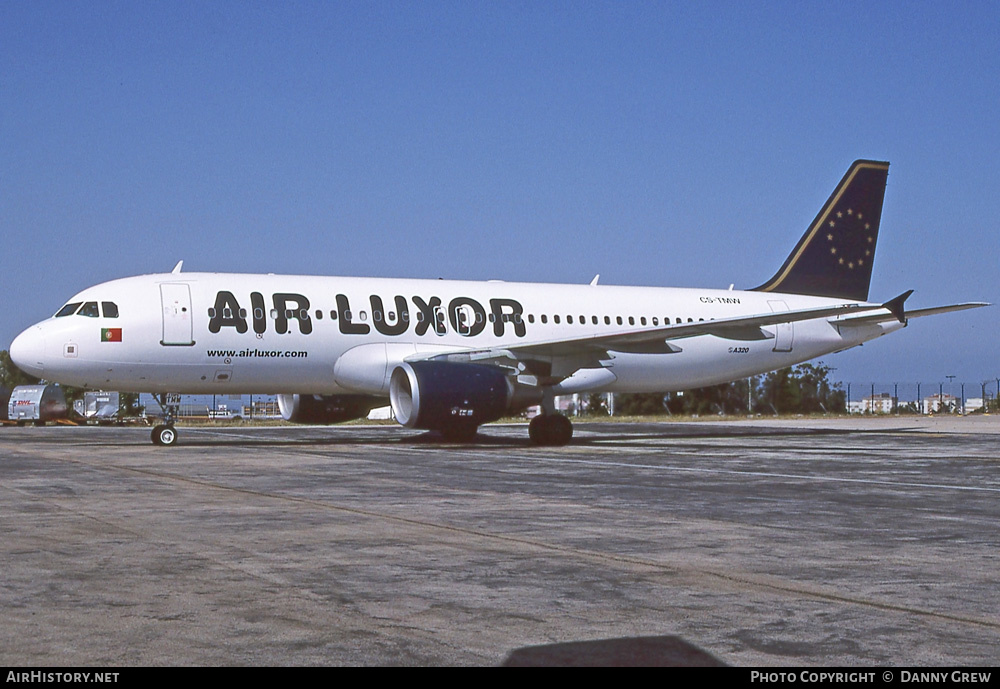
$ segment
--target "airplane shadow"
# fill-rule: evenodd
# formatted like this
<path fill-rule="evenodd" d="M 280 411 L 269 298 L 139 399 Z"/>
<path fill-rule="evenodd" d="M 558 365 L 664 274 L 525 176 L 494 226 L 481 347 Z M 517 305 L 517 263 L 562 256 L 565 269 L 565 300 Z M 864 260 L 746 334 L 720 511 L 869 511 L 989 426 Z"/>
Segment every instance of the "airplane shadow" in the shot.
<path fill-rule="evenodd" d="M 242 435 L 238 437 L 200 437 L 197 429 L 179 428 L 181 436 L 179 447 L 328 447 L 399 446 L 430 447 L 444 451 L 466 451 L 473 449 L 483 452 L 502 451 L 516 448 L 523 450 L 558 451 L 559 447 L 533 445 L 528 439 L 526 425 L 523 435 L 495 435 L 490 432 L 491 427 L 486 425 L 472 442 L 446 442 L 439 433 L 429 431 L 418 434 L 392 427 L 365 429 L 363 433 L 338 433 L 336 427 L 323 428 L 321 434 L 302 437 L 285 437 L 263 436 L 259 438 Z M 666 424 L 625 423 L 621 424 L 595 423 L 578 423 L 575 428 L 586 433 L 577 433 L 567 448 L 634 446 L 635 442 L 703 439 L 718 439 L 733 438 L 847 435 L 855 434 L 895 432 L 910 430 L 905 428 L 871 430 L 851 429 L 780 428 L 670 422 Z M 214 429 L 222 436 L 226 429 Z"/>
<path fill-rule="evenodd" d="M 524 647 L 512 651 L 501 665 L 505 667 L 726 667 L 726 663 L 679 637 L 673 636 L 652 636 L 648 637 L 628 637 L 599 640 L 570 642 Z"/>

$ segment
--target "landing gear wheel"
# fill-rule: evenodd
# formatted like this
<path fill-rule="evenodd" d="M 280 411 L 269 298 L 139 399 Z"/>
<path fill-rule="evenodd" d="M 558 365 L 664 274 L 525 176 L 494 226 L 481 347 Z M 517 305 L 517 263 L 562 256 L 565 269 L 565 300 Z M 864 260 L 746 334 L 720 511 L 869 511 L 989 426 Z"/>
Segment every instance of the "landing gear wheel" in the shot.
<path fill-rule="evenodd" d="M 178 434 L 175 428 L 171 425 L 158 425 L 153 428 L 151 434 L 151 439 L 154 444 L 164 446 L 172 446 L 176 444 L 178 438 Z"/>
<path fill-rule="evenodd" d="M 538 416 L 532 419 L 529 425 L 529 436 L 532 442 L 537 445 L 558 446 L 566 445 L 570 442 L 573 433 L 572 424 L 567 417 L 560 414 L 547 414 Z"/>

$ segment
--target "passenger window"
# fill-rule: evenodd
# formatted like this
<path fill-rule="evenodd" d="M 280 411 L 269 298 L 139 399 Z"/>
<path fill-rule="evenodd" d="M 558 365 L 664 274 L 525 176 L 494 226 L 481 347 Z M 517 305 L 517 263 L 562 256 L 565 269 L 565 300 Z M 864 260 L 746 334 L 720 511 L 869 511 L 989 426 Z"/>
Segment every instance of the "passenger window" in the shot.
<path fill-rule="evenodd" d="M 547 315 L 543 314 L 540 318 L 541 318 L 541 322 L 542 324 L 546 324 L 548 319 Z"/>
<path fill-rule="evenodd" d="M 567 318 L 567 322 L 568 324 L 572 324 L 573 322 L 573 317 L 572 315 L 568 315 Z"/>
<path fill-rule="evenodd" d="M 102 302 L 102 307 L 103 313 L 105 318 L 119 318 L 119 311 L 117 305 L 113 302 Z"/>
<path fill-rule="evenodd" d="M 630 316 L 628 319 L 629 325 L 634 325 L 635 323 L 635 318 Z"/>
<path fill-rule="evenodd" d="M 67 304 L 58 311 L 55 317 L 63 317 L 68 316 L 74 314 L 78 310 L 81 305 L 81 302 L 76 302 Z"/>
<path fill-rule="evenodd" d="M 647 320 L 646 317 L 641 317 L 640 319 L 640 323 L 643 327 L 644 326 L 647 324 Z"/>
<path fill-rule="evenodd" d="M 321 310 L 317 309 L 315 312 L 315 316 L 317 320 L 322 320 L 323 316 L 323 312 Z"/>
<path fill-rule="evenodd" d="M 554 315 L 553 318 L 553 320 L 555 324 L 559 324 L 560 322 L 560 316 L 558 315 Z"/>
<path fill-rule="evenodd" d="M 594 325 L 598 325 L 599 321 L 598 322 L 598 318 L 595 314 L 595 316 L 592 316 L 592 322 Z"/>
<path fill-rule="evenodd" d="M 617 316 L 616 319 L 618 325 L 622 325 L 623 324 L 623 320 L 621 316 Z"/>
<path fill-rule="evenodd" d="M 604 319 L 606 325 L 610 325 L 611 324 L 611 320 L 610 316 L 605 316 Z"/>
<path fill-rule="evenodd" d="M 94 318 L 99 317 L 99 312 L 97 302 L 86 302 L 83 306 L 78 313 L 78 315 Z"/>

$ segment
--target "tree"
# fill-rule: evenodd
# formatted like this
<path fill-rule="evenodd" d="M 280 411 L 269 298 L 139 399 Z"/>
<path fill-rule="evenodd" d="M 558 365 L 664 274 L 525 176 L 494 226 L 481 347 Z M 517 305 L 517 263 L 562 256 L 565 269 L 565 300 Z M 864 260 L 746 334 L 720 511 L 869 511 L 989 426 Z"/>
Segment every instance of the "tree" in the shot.
<path fill-rule="evenodd" d="M 820 362 L 816 364 L 807 363 L 765 374 L 760 385 L 759 398 L 765 408 L 769 407 L 779 414 L 792 413 L 840 413 L 846 411 L 846 397 L 839 383 L 831 384 L 828 379 L 830 368 Z"/>
<path fill-rule="evenodd" d="M 663 402 L 664 393 L 623 393 L 615 395 L 615 411 L 616 415 L 634 416 L 663 414 L 665 410 Z"/>
<path fill-rule="evenodd" d="M 671 394 L 665 397 L 663 393 L 616 394 L 616 412 L 625 415 L 641 415 L 662 414 L 665 408 L 670 414 L 739 414 L 771 410 L 777 414 L 804 413 L 843 413 L 846 409 L 846 396 L 839 383 L 830 383 L 829 378 L 830 368 L 820 362 L 816 364 L 808 363 L 771 372 L 763 376 Z"/>
<path fill-rule="evenodd" d="M 2 350 L 0 353 L 0 385 L 8 389 L 12 389 L 19 385 L 24 385 L 37 384 L 40 380 L 23 372 L 13 363 L 7 350 Z"/>
<path fill-rule="evenodd" d="M 140 397 L 139 393 L 119 393 L 119 418 L 137 417 L 142 416 L 145 407 L 139 403 Z"/>
<path fill-rule="evenodd" d="M 608 412 L 605 393 L 592 393 L 586 396 L 586 414 L 593 416 L 607 416 Z"/>

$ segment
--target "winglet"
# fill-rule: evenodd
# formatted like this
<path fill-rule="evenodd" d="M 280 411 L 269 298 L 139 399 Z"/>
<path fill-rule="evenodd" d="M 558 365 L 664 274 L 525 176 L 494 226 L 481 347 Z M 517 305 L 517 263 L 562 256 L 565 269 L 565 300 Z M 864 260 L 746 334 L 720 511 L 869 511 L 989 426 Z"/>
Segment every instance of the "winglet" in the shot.
<path fill-rule="evenodd" d="M 183 262 L 183 260 L 180 260 L 175 266 L 171 272 L 172 274 L 176 274 L 180 273 L 182 268 Z"/>
<path fill-rule="evenodd" d="M 904 303 L 909 296 L 913 293 L 913 290 L 909 290 L 882 305 L 901 323 L 905 324 L 907 322 L 904 309 Z"/>
<path fill-rule="evenodd" d="M 596 274 L 592 281 L 590 282 L 590 286 L 595 286 L 597 285 L 599 280 L 600 274 Z"/>

